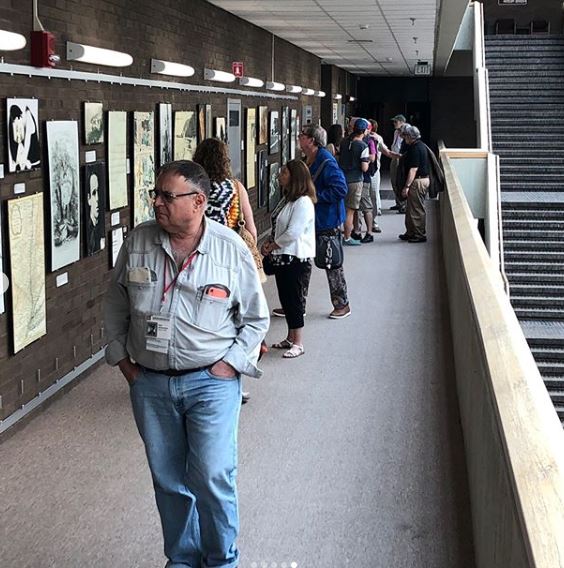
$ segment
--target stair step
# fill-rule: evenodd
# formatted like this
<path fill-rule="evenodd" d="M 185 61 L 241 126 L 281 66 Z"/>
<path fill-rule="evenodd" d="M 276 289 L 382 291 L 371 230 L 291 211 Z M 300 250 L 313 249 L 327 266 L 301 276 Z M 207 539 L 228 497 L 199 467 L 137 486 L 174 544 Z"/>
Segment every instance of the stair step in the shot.
<path fill-rule="evenodd" d="M 535 359 L 538 363 L 543 362 L 557 362 L 561 361 L 564 362 L 564 348 L 553 347 L 549 348 L 539 347 L 532 347 L 531 351 Z"/>
<path fill-rule="evenodd" d="M 521 163 L 517 161 L 511 162 L 504 159 L 500 160 L 500 167 L 502 175 L 507 175 L 509 176 L 517 174 L 537 175 L 542 174 L 549 176 L 564 176 L 564 159 L 561 158 L 563 164 L 545 163 L 547 164 L 540 163 L 536 160 L 529 164 Z"/>
<path fill-rule="evenodd" d="M 535 261 L 513 260 L 504 259 L 504 265 L 506 273 L 551 273 L 564 274 L 564 263 L 560 262 L 538 262 L 535 258 Z"/>
<path fill-rule="evenodd" d="M 530 206 L 529 207 L 517 208 L 513 206 L 502 204 L 502 215 L 505 227 L 505 220 L 521 220 L 525 222 L 532 222 L 536 223 L 535 228 L 547 227 L 543 223 L 549 224 L 553 221 L 559 221 L 564 222 L 564 208 L 548 208 L 545 203 L 539 204 L 544 206 L 541 208 L 534 208 Z"/>
<path fill-rule="evenodd" d="M 503 228 L 504 248 L 507 241 L 519 240 L 530 241 L 541 241 L 559 239 L 564 239 L 564 230 L 559 231 L 555 230 L 554 231 L 532 230 L 523 229 L 519 230 L 507 229 Z"/>
<path fill-rule="evenodd" d="M 531 155 L 531 151 L 527 149 L 527 155 L 523 155 L 523 151 L 519 154 L 510 152 L 506 155 L 500 156 L 500 165 L 502 169 L 509 167 L 514 167 L 528 170 L 547 167 L 548 169 L 557 168 L 564 170 L 564 156 L 556 156 L 550 159 L 550 164 L 546 164 L 538 163 L 542 160 L 546 160 L 546 152 L 538 152 L 536 156 Z"/>
<path fill-rule="evenodd" d="M 564 239 L 558 240 L 535 240 L 513 239 L 504 239 L 504 249 L 506 253 L 511 252 L 530 252 L 536 257 L 538 257 L 537 252 L 544 253 L 548 252 L 557 254 L 564 251 Z M 564 253 L 561 258 L 564 262 Z"/>
<path fill-rule="evenodd" d="M 511 182 L 507 181 L 504 183 L 501 179 L 502 192 L 544 192 L 542 193 L 550 192 L 564 192 L 564 188 L 560 185 L 547 182 L 533 181 L 516 182 L 516 181 Z"/>
<path fill-rule="evenodd" d="M 558 375 L 550 376 L 551 375 L 543 376 L 543 381 L 547 389 L 553 389 L 564 390 L 564 376 L 556 376 Z"/>
<path fill-rule="evenodd" d="M 518 163 L 529 162 L 537 162 L 540 160 L 546 160 L 547 156 L 546 150 L 532 147 L 528 148 L 524 148 L 519 146 L 507 146 L 497 149 L 494 153 L 499 154 L 501 162 L 508 160 L 515 161 Z M 554 158 L 559 162 L 564 159 L 564 158 L 557 156 Z M 564 120 L 564 115 L 561 119 Z"/>
<path fill-rule="evenodd" d="M 564 263 L 564 252 L 558 251 L 555 252 L 543 250 L 532 251 L 522 250 L 508 251 L 506 250 L 504 255 L 505 261 L 531 261 L 547 263 Z"/>
<path fill-rule="evenodd" d="M 554 405 L 562 406 L 562 410 L 564 415 L 564 391 L 549 390 L 549 395 L 553 403 L 557 403 Z M 558 414 L 558 409 L 557 412 Z"/>
<path fill-rule="evenodd" d="M 516 308 L 538 310 L 550 310 L 559 311 L 564 316 L 564 298 L 553 297 L 551 296 L 522 296 L 510 295 L 511 304 Z"/>
<path fill-rule="evenodd" d="M 516 171 L 509 172 L 502 170 L 500 180 L 503 185 L 511 185 L 515 182 L 532 183 L 552 184 L 563 189 L 564 190 L 564 173 L 555 173 L 551 172 L 547 173 L 535 172 L 531 172 L 524 169 L 520 174 Z"/>
<path fill-rule="evenodd" d="M 519 307 L 515 307 L 514 310 L 517 317 L 521 320 L 553 320 L 564 321 L 564 309 L 555 308 L 551 309 L 547 308 L 537 308 Z"/>
<path fill-rule="evenodd" d="M 530 284 L 528 285 L 538 284 L 546 287 L 550 287 L 554 285 L 564 286 L 564 273 L 537 272 L 507 272 L 507 266 L 505 266 L 507 277 L 511 287 L 514 285 Z"/>
<path fill-rule="evenodd" d="M 533 284 L 529 283 L 523 284 L 510 283 L 510 297 L 513 298 L 514 296 L 521 297 L 550 297 L 564 300 L 564 285 L 555 285 L 547 286 L 541 283 Z M 564 350 L 563 355 L 564 357 Z"/>

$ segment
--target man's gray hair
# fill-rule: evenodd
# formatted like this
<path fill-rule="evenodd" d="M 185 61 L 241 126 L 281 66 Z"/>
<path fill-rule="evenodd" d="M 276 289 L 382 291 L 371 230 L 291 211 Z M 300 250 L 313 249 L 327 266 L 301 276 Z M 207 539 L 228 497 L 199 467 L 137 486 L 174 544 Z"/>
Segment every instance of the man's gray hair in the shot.
<path fill-rule="evenodd" d="M 400 126 L 398 130 L 400 135 L 405 135 L 408 128 L 409 128 L 412 126 L 408 123 L 404 123 L 404 124 Z"/>
<path fill-rule="evenodd" d="M 315 145 L 323 147 L 327 145 L 327 133 L 325 129 L 319 125 L 307 125 L 302 128 L 302 134 L 308 137 L 313 138 Z"/>
<path fill-rule="evenodd" d="M 409 125 L 403 133 L 405 137 L 406 135 L 414 140 L 417 140 L 421 138 L 421 134 L 419 130 L 416 126 Z"/>
<path fill-rule="evenodd" d="M 157 177 L 167 175 L 177 175 L 185 178 L 185 180 L 195 186 L 195 188 L 209 198 L 211 187 L 210 179 L 202 166 L 195 162 L 187 160 L 179 160 L 164 164 L 158 171 Z"/>

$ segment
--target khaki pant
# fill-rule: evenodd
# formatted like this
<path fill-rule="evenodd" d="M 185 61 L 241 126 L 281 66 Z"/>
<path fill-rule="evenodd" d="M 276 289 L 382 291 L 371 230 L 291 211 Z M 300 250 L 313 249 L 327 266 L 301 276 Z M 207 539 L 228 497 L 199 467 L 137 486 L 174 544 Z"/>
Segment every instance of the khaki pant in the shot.
<path fill-rule="evenodd" d="M 408 193 L 406 214 L 405 218 L 406 232 L 409 237 L 418 238 L 426 237 L 426 226 L 425 197 L 430 185 L 429 177 L 421 179 L 415 179 L 411 185 Z"/>

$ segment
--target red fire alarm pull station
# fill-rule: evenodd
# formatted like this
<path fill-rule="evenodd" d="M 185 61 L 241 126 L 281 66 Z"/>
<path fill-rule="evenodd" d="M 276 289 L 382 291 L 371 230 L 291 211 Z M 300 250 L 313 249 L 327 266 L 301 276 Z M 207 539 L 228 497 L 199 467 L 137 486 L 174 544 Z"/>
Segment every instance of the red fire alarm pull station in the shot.
<path fill-rule="evenodd" d="M 244 66 L 243 62 L 233 62 L 232 65 L 232 72 L 235 77 L 243 77 L 244 75 Z"/>
<path fill-rule="evenodd" d="M 31 64 L 36 67 L 55 67 L 60 60 L 60 57 L 55 52 L 55 37 L 52 33 L 45 31 L 31 31 Z"/>

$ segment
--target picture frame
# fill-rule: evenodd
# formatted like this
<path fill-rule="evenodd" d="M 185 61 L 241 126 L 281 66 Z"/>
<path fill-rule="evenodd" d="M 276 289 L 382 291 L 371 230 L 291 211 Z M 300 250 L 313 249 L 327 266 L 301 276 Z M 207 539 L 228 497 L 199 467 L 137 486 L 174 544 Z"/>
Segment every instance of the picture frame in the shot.
<path fill-rule="evenodd" d="M 280 135 L 279 112 L 277 111 L 271 111 L 269 117 L 269 154 L 271 155 L 279 153 L 280 149 Z"/>
<path fill-rule="evenodd" d="M 83 106 L 84 108 L 84 141 L 86 145 L 100 144 L 104 142 L 104 128 L 103 103 L 99 102 L 85 102 Z"/>
<path fill-rule="evenodd" d="M 197 117 L 195 111 L 178 111 L 174 113 L 174 160 L 191 160 L 195 151 L 198 142 L 197 135 Z"/>
<path fill-rule="evenodd" d="M 256 118 L 257 115 L 256 108 L 246 108 L 246 142 L 245 146 L 246 158 L 246 188 L 249 189 L 255 187 L 256 183 L 256 133 L 257 129 Z"/>
<path fill-rule="evenodd" d="M 41 154 L 39 124 L 38 99 L 16 98 L 7 98 L 6 103 L 6 122 L 7 132 L 6 143 L 8 154 L 8 173 L 15 173 L 34 170 L 41 166 Z"/>

